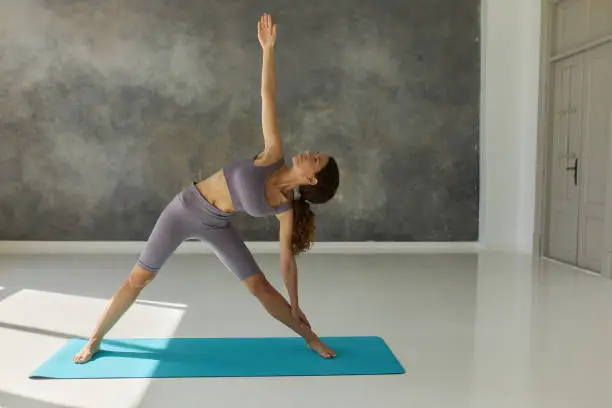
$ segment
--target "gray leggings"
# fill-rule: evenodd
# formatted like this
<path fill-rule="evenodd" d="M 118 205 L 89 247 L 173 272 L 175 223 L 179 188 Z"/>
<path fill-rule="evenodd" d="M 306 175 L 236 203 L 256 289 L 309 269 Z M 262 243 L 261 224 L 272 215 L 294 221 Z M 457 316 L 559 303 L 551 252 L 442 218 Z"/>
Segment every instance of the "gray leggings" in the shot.
<path fill-rule="evenodd" d="M 158 272 L 166 261 L 182 242 L 188 239 L 198 239 L 210 244 L 213 250 L 222 263 L 242 281 L 260 271 L 258 265 L 250 252 L 229 221 L 230 213 L 223 212 L 208 202 L 193 184 L 177 194 L 161 213 L 138 259 L 137 264 L 150 272 Z"/>

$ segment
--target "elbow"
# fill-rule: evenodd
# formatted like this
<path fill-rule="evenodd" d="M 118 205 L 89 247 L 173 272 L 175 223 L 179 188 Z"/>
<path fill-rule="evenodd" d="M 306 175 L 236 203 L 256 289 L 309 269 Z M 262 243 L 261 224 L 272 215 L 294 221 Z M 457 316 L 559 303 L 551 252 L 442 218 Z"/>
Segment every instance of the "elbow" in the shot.
<path fill-rule="evenodd" d="M 261 95 L 262 99 L 266 99 L 274 101 L 275 94 L 274 90 L 269 87 L 262 87 L 261 91 Z"/>
<path fill-rule="evenodd" d="M 295 264 L 295 259 L 290 255 L 285 255 L 281 257 L 281 265 L 284 270 L 288 270 L 294 268 Z"/>
<path fill-rule="evenodd" d="M 283 254 L 285 255 L 281 255 L 280 263 L 281 265 L 281 269 L 284 273 L 288 273 L 295 272 L 296 268 L 296 264 L 295 259 L 291 254 Z"/>

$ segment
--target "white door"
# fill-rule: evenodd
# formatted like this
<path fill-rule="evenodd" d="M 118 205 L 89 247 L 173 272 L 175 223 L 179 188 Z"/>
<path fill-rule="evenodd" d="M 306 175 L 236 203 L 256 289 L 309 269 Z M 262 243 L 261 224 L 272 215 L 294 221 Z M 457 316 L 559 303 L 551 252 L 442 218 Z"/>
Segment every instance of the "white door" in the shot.
<path fill-rule="evenodd" d="M 577 265 L 584 268 L 600 272 L 605 248 L 604 241 L 606 201 L 609 153 L 608 147 L 610 131 L 609 113 L 612 106 L 612 42 L 585 53 L 584 62 L 583 120 L 580 158 L 578 162 L 580 197 L 578 228 L 578 252 Z"/>
<path fill-rule="evenodd" d="M 612 43 L 606 39 L 612 34 L 612 0 L 561 0 L 551 2 L 549 20 L 552 25 L 551 51 L 550 110 L 548 145 L 546 193 L 547 205 L 544 255 L 590 270 L 612 276 L 612 179 L 612 153 L 610 113 L 612 106 Z"/>
<path fill-rule="evenodd" d="M 575 264 L 577 259 L 578 245 L 578 231 L 579 195 L 577 166 L 580 155 L 580 138 L 582 130 L 582 110 L 583 58 L 581 54 L 555 63 L 553 70 L 551 116 L 552 114 L 552 130 L 549 161 L 550 165 L 549 182 L 550 189 L 548 211 L 548 241 L 545 254 L 551 258 L 570 263 Z"/>

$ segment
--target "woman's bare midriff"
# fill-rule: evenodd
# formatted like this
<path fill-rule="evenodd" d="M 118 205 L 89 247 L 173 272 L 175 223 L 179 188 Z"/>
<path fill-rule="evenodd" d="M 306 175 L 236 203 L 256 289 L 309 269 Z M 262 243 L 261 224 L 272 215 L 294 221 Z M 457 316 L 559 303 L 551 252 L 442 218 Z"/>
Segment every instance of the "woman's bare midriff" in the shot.
<path fill-rule="evenodd" d="M 207 178 L 197 183 L 196 187 L 203 197 L 218 209 L 225 212 L 231 213 L 235 211 L 224 175 L 222 170 L 220 170 Z"/>

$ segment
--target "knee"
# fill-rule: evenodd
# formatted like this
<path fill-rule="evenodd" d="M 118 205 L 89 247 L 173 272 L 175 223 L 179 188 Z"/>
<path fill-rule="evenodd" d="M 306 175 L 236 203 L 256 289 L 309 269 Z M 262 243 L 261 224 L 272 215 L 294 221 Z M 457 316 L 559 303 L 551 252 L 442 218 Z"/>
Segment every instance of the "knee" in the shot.
<path fill-rule="evenodd" d="M 273 292 L 274 288 L 273 287 L 262 273 L 259 273 L 252 276 L 245 280 L 246 285 L 251 294 L 258 298 L 264 296 Z"/>
<path fill-rule="evenodd" d="M 149 271 L 137 265 L 132 269 L 126 280 L 127 286 L 132 289 L 140 290 L 147 286 L 155 277 L 155 273 Z"/>

